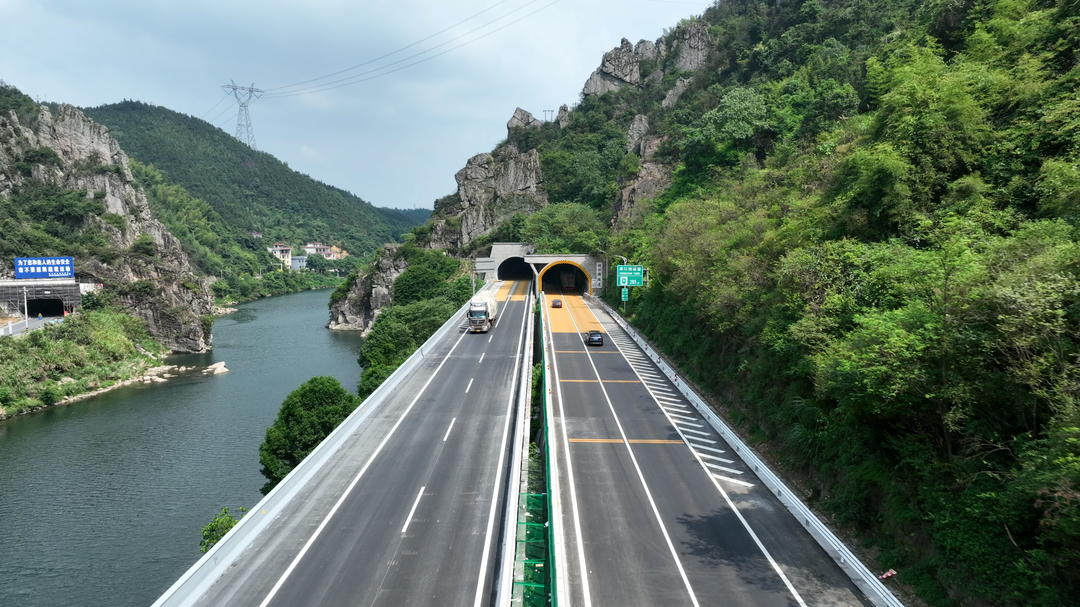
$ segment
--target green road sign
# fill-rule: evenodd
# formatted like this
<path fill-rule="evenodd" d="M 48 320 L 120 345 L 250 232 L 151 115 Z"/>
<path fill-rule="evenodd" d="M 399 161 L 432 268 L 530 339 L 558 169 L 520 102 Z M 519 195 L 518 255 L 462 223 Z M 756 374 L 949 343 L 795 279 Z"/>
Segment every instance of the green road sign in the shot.
<path fill-rule="evenodd" d="M 617 285 L 622 287 L 637 286 L 643 286 L 643 280 L 644 270 L 643 266 L 637 265 L 617 265 Z"/>
<path fill-rule="evenodd" d="M 628 301 L 629 289 L 623 286 L 622 291 L 622 301 L 624 302 Z"/>

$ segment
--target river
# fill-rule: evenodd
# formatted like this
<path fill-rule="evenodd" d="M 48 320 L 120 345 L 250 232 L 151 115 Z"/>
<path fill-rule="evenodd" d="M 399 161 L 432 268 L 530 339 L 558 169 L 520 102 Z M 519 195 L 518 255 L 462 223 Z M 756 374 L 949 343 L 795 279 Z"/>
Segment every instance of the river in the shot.
<path fill-rule="evenodd" d="M 356 333 L 326 331 L 328 290 L 280 296 L 240 305 L 238 313 L 219 319 L 214 328 L 214 350 L 206 355 L 171 356 L 168 363 L 205 366 L 223 360 L 230 372 L 216 377 L 190 373 L 162 384 L 130 386 L 84 401 L 0 422 L 0 607 L 147 607 L 200 557 L 201 529 L 223 508 L 253 507 L 262 496 L 258 447 L 287 394 L 315 375 L 331 375 L 354 393 L 360 369 L 356 361 L 361 340 Z"/>

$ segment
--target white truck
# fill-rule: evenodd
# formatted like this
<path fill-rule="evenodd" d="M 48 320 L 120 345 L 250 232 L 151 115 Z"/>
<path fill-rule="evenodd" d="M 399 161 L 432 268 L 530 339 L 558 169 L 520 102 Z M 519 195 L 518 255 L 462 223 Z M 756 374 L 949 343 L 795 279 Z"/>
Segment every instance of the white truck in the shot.
<path fill-rule="evenodd" d="M 472 332 L 487 332 L 494 323 L 497 317 L 498 307 L 498 303 L 493 294 L 489 291 L 482 291 L 474 295 L 470 301 L 468 313 L 469 327 Z"/>

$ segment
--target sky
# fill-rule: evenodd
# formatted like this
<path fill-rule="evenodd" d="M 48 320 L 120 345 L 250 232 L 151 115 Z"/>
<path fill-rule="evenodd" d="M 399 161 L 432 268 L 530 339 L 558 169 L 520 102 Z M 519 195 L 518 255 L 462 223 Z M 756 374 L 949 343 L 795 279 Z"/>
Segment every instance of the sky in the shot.
<path fill-rule="evenodd" d="M 231 83 L 264 91 L 249 107 L 257 148 L 287 162 L 291 168 L 355 194 L 380 207 L 431 208 L 434 200 L 457 190 L 453 175 L 475 154 L 491 151 L 506 135 L 506 123 L 518 106 L 543 119 L 546 111 L 577 103 L 585 80 L 622 38 L 654 40 L 685 18 L 703 13 L 712 0 L 165 0 L 0 0 L 0 79 L 36 99 L 88 108 L 129 99 L 150 103 L 209 121 L 232 135 L 236 130 L 237 102 L 222 86 Z"/>

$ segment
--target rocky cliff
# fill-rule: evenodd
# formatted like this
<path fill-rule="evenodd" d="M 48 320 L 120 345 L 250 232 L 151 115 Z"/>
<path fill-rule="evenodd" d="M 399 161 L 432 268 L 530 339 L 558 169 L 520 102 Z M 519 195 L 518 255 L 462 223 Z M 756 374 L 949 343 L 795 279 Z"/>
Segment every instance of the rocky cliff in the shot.
<path fill-rule="evenodd" d="M 76 257 L 76 278 L 81 282 L 102 283 L 133 314 L 146 320 L 150 333 L 165 346 L 176 352 L 203 352 L 211 347 L 210 323 L 203 319 L 213 316 L 214 304 L 207 277 L 197 276 L 178 240 L 151 214 L 144 193 L 134 187 L 127 156 L 105 127 L 93 122 L 72 106 L 62 104 L 54 115 L 47 106 L 41 106 L 33 129 L 21 123 L 15 112 L 0 117 L 0 198 L 9 199 L 21 186 L 36 182 L 85 193 L 86 198 L 103 201 L 104 213 L 88 215 L 85 220 L 91 228 L 100 231 L 107 241 L 108 258 Z M 0 276 L 13 276 L 10 258 L 0 261 Z M 25 251 L 24 255 L 55 254 L 47 251 Z"/>
<path fill-rule="evenodd" d="M 398 245 L 387 245 L 381 250 L 368 270 L 362 270 L 349 287 L 346 296 L 330 303 L 330 319 L 326 326 L 330 330 L 362 331 L 362 336 L 367 336 L 380 312 L 392 304 L 392 293 L 391 288 L 394 280 L 408 268 L 407 260 L 396 256 Z"/>
<path fill-rule="evenodd" d="M 694 72 L 703 66 L 712 46 L 712 40 L 707 23 L 700 20 L 686 22 L 677 27 L 672 34 L 652 42 L 642 40 L 636 46 L 623 37 L 620 46 L 604 54 L 599 67 L 594 71 L 586 82 L 582 92 L 584 96 L 602 95 L 607 92 L 617 90 L 624 86 L 637 86 L 662 82 L 665 71 L 676 70 L 683 72 Z M 682 93 L 681 89 L 674 97 Z M 649 74 L 642 74 L 647 69 Z"/>
<path fill-rule="evenodd" d="M 530 214 L 548 203 L 544 188 L 539 154 L 535 149 L 522 153 L 513 145 L 508 144 L 498 148 L 492 153 L 479 154 L 469 159 L 464 167 L 454 176 L 458 186 L 456 193 L 437 202 L 433 219 L 431 236 L 426 246 L 430 249 L 460 250 L 474 240 L 489 233 L 518 213 Z M 528 128 L 536 122 L 531 115 L 524 117 L 515 113 L 515 120 L 522 123 L 522 128 Z"/>

